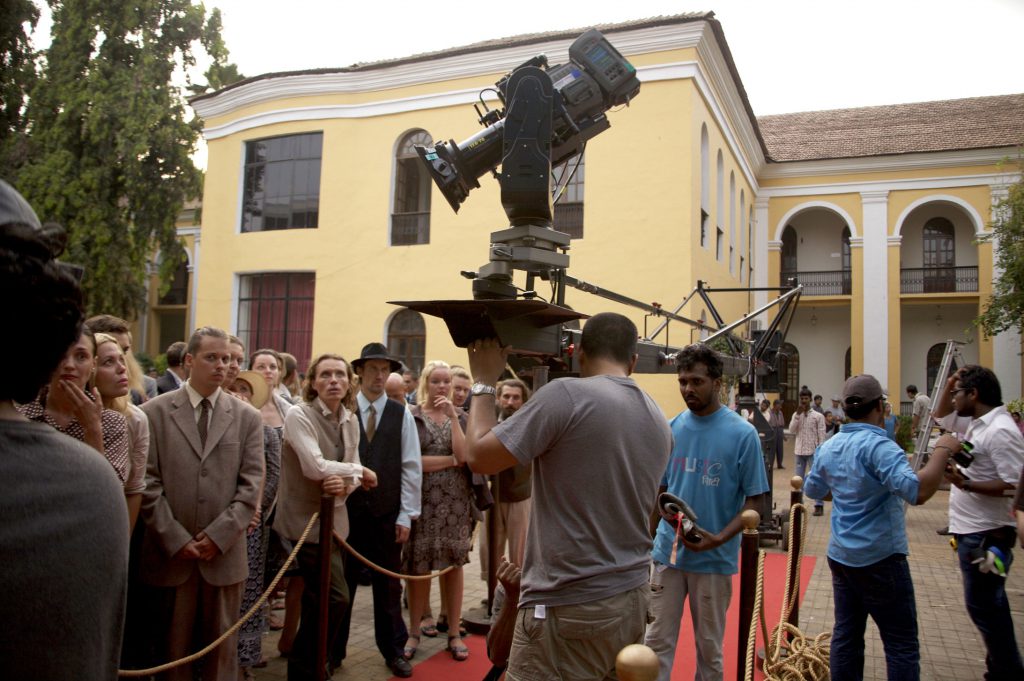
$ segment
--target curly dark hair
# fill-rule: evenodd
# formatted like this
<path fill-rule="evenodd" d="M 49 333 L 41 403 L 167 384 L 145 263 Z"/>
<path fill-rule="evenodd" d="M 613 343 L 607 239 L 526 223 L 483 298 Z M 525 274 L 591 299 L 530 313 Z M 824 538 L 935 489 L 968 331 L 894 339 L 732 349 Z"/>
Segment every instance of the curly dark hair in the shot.
<path fill-rule="evenodd" d="M 676 364 L 677 370 L 690 370 L 697 364 L 703 364 L 706 368 L 708 377 L 712 379 L 722 378 L 723 372 L 723 364 L 717 353 L 704 343 L 694 343 L 683 348 L 676 356 Z"/>
<path fill-rule="evenodd" d="M 5 378 L 0 384 L 0 399 L 11 399 L 20 403 L 30 402 L 48 380 L 71 344 L 80 337 L 83 327 L 83 296 L 77 281 L 55 261 L 30 256 L 17 242 L 0 235 L 0 290 L 10 292 L 4 298 L 4 316 L 32 332 L 32 341 L 27 343 L 21 334 L 3 334 L 2 356 L 18 359 L 9 362 Z"/>
<path fill-rule="evenodd" d="M 957 377 L 961 388 L 968 390 L 975 390 L 977 394 L 977 401 L 989 407 L 996 407 L 1003 404 L 1000 384 L 994 372 L 987 368 L 977 365 L 966 365 L 959 370 Z"/>

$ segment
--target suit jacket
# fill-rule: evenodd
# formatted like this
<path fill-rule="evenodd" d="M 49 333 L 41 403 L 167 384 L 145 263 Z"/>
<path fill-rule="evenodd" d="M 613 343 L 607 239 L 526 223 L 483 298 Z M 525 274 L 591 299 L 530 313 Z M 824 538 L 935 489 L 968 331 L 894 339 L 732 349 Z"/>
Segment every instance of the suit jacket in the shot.
<path fill-rule="evenodd" d="M 248 573 L 245 531 L 259 504 L 264 471 L 263 428 L 259 411 L 223 392 L 218 399 L 210 418 L 206 447 L 201 449 L 198 428 L 188 392 L 183 389 L 161 395 L 145 403 L 142 408 L 150 421 L 150 446 L 142 513 L 147 526 L 141 557 L 141 571 L 144 582 L 158 586 L 176 586 L 185 582 L 196 568 L 207 583 L 218 587 L 244 581 Z M 173 557 L 202 529 L 222 552 L 210 561 L 181 559 Z"/>
<path fill-rule="evenodd" d="M 166 369 L 164 374 L 157 379 L 157 388 L 158 394 L 162 394 L 176 390 L 179 388 L 179 384 L 176 379 L 176 376 L 172 375 L 170 369 Z"/>

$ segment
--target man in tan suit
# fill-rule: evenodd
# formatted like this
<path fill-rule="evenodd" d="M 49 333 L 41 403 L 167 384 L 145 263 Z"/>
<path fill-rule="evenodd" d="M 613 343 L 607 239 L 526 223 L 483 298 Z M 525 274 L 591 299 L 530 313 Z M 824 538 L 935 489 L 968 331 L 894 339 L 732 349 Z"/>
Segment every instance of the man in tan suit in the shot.
<path fill-rule="evenodd" d="M 227 335 L 220 329 L 205 326 L 192 334 L 184 360 L 191 374 L 181 389 L 154 398 L 142 406 L 150 421 L 150 449 L 142 513 L 147 526 L 142 552 L 142 579 L 149 584 L 168 589 L 166 618 L 169 622 L 166 649 L 169 661 L 191 654 L 195 628 L 200 648 L 213 641 L 231 626 L 238 617 L 248 567 L 244 534 L 259 504 L 264 468 L 262 421 L 257 410 L 221 391 L 231 356 Z M 203 681 L 238 679 L 236 635 L 200 660 Z M 192 665 L 182 665 L 168 672 L 167 679 L 192 681 Z"/>

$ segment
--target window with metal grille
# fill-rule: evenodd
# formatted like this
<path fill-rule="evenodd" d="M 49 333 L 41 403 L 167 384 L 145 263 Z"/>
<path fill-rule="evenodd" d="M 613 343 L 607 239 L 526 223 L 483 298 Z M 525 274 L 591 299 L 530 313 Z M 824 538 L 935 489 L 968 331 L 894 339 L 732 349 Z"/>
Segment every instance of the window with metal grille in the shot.
<path fill-rule="evenodd" d="M 422 315 L 412 310 L 404 309 L 395 314 L 388 326 L 388 335 L 387 346 L 391 355 L 401 361 L 418 376 L 425 363 L 425 339 L 426 333 L 424 321 Z"/>
<path fill-rule="evenodd" d="M 580 154 L 572 157 L 562 165 L 552 170 L 552 189 L 566 186 L 559 196 L 555 197 L 553 220 L 554 229 L 569 234 L 571 238 L 578 239 L 583 238 L 584 217 L 584 196 L 585 162 L 584 154 Z"/>
<path fill-rule="evenodd" d="M 314 228 L 318 227 L 320 182 L 323 133 L 318 132 L 268 138 L 246 142 L 241 232 Z"/>
<path fill-rule="evenodd" d="M 249 349 L 267 347 L 290 353 L 296 357 L 300 371 L 304 372 L 311 358 L 315 285 L 315 274 L 310 272 L 275 272 L 243 275 L 239 276 L 239 291 L 237 333 Z"/>
<path fill-rule="evenodd" d="M 428 244 L 430 235 L 431 181 L 429 174 L 414 148 L 416 145 L 429 146 L 433 144 L 431 136 L 426 131 L 419 130 L 407 133 L 398 146 L 394 168 L 394 191 L 391 218 L 390 241 L 392 246 L 407 245 Z"/>

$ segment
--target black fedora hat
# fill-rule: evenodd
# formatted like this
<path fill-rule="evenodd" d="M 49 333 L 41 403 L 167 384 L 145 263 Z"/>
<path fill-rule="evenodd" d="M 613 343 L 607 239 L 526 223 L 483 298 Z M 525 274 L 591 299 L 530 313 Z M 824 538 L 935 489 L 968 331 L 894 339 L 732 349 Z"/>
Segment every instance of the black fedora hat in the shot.
<path fill-rule="evenodd" d="M 352 366 L 357 369 L 361 367 L 366 360 L 387 360 L 390 364 L 391 372 L 401 372 L 403 366 L 400 362 L 389 355 L 387 347 L 384 344 L 377 342 L 366 344 L 362 349 L 359 358 L 352 361 Z"/>

